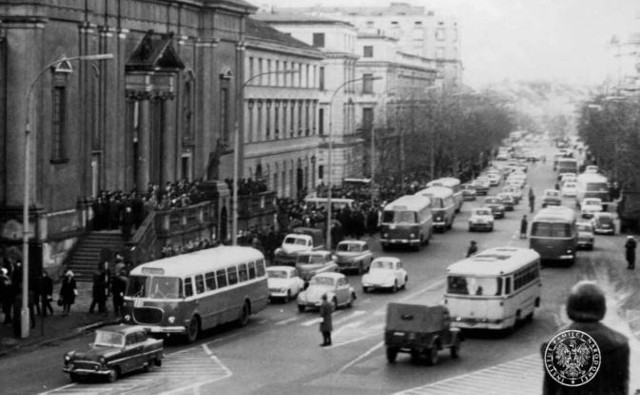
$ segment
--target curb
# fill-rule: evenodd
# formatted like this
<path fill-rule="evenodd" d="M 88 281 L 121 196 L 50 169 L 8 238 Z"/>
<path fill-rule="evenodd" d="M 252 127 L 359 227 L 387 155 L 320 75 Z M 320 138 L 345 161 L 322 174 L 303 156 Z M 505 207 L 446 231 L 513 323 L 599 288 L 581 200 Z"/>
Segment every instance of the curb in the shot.
<path fill-rule="evenodd" d="M 37 341 L 20 344 L 8 348 L 4 350 L 0 350 L 0 358 L 18 351 L 36 347 L 45 346 L 56 342 L 68 340 L 76 337 L 90 330 L 109 325 L 113 325 L 121 323 L 121 319 L 116 319 L 114 320 L 110 320 L 100 321 L 87 325 L 73 329 L 70 333 Z"/>

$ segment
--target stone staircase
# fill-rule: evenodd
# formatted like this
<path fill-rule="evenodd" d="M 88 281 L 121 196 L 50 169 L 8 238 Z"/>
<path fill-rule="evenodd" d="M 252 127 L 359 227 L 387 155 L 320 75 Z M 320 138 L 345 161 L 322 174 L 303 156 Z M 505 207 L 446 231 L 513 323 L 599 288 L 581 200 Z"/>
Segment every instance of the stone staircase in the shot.
<path fill-rule="evenodd" d="M 93 274 L 97 268 L 100 257 L 100 252 L 105 248 L 109 248 L 113 253 L 124 250 L 125 245 L 120 231 L 95 231 L 89 233 L 79 244 L 72 255 L 67 260 L 67 267 L 74 272 L 76 281 L 92 281 Z"/>

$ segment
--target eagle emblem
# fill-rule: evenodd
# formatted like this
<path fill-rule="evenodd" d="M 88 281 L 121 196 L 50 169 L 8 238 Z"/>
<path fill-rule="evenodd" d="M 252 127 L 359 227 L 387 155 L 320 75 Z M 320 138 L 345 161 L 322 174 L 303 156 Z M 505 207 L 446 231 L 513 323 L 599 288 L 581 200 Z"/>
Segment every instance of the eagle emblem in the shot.
<path fill-rule="evenodd" d="M 601 359 L 600 351 L 598 345 L 591 336 L 584 332 L 576 330 L 566 330 L 556 335 L 548 344 L 545 350 L 544 356 L 545 368 L 552 378 L 561 384 L 568 386 L 579 386 L 585 384 L 593 379 L 599 370 Z"/>

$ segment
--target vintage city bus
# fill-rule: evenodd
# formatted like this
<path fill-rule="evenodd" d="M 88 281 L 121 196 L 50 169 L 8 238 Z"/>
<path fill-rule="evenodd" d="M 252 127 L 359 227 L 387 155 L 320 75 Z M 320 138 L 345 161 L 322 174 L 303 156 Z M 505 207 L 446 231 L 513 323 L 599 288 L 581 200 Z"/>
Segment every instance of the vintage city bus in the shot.
<path fill-rule="evenodd" d="M 441 186 L 446 187 L 452 190 L 453 194 L 454 205 L 455 213 L 459 213 L 461 209 L 464 200 L 461 186 L 461 182 L 459 179 L 451 177 L 444 177 L 431 181 L 427 184 L 427 188 L 435 186 Z"/>
<path fill-rule="evenodd" d="M 382 214 L 381 235 L 380 243 L 385 251 L 389 246 L 396 245 L 412 246 L 419 250 L 421 246 L 428 243 L 432 235 L 433 221 L 431 209 L 431 200 L 426 197 L 411 195 L 406 195 L 386 205 Z"/>
<path fill-rule="evenodd" d="M 433 227 L 443 232 L 451 228 L 455 217 L 455 204 L 453 196 L 453 191 L 449 188 L 441 186 L 431 186 L 433 187 L 426 188 L 416 193 L 415 195 L 431 198 L 431 205 L 433 216 Z"/>
<path fill-rule="evenodd" d="M 538 252 L 543 260 L 566 262 L 567 266 L 575 264 L 578 235 L 576 224 L 577 219 L 574 210 L 570 208 L 562 206 L 554 206 L 541 209 L 534 218 L 531 225 L 530 238 L 530 248 Z"/>
<path fill-rule="evenodd" d="M 201 331 L 222 324 L 235 321 L 240 326 L 247 325 L 250 315 L 258 312 L 266 307 L 269 295 L 264 256 L 257 250 L 249 247 L 221 246 L 141 264 L 131 271 L 125 297 L 123 319 L 125 323 L 145 326 L 151 333 L 183 335 L 188 343 L 195 341 Z"/>
<path fill-rule="evenodd" d="M 447 270 L 447 285 L 444 304 L 449 309 L 453 326 L 465 329 L 513 329 L 518 322 L 528 321 L 533 318 L 534 309 L 540 306 L 541 290 L 542 285 L 540 277 L 540 255 L 531 249 L 511 247 L 498 247 L 483 251 L 471 257 L 450 265 Z"/>

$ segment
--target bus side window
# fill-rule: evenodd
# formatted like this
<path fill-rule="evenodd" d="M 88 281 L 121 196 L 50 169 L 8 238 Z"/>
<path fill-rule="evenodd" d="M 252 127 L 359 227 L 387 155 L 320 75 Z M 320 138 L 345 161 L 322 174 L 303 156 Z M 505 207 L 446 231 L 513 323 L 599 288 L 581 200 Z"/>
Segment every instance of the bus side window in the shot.
<path fill-rule="evenodd" d="M 250 262 L 248 266 L 249 268 L 249 279 L 254 279 L 256 276 L 256 266 L 255 262 Z"/>
<path fill-rule="evenodd" d="M 238 281 L 238 276 L 237 267 L 233 266 L 230 266 L 232 267 L 227 268 L 227 273 L 228 281 L 229 285 L 233 285 L 237 283 Z"/>
<path fill-rule="evenodd" d="M 511 292 L 511 279 L 512 278 L 508 277 L 505 282 L 505 295 L 509 295 Z"/>
<path fill-rule="evenodd" d="M 265 275 L 265 270 L 264 261 L 265 260 L 261 259 L 257 261 L 256 262 L 256 271 L 257 277 L 264 277 Z"/>
<path fill-rule="evenodd" d="M 192 278 L 189 277 L 184 280 L 184 289 L 185 297 L 189 297 L 193 296 L 193 287 Z"/>
<path fill-rule="evenodd" d="M 195 278 L 196 291 L 199 295 L 200 294 L 205 292 L 205 287 L 203 275 L 196 275 Z"/>
<path fill-rule="evenodd" d="M 216 288 L 216 280 L 215 273 L 213 272 L 209 272 L 205 274 L 205 283 L 208 291 L 217 289 Z"/>
<path fill-rule="evenodd" d="M 222 288 L 227 286 L 227 278 L 225 269 L 221 269 L 216 271 L 216 275 L 217 283 L 218 288 Z"/>
<path fill-rule="evenodd" d="M 240 264 L 238 268 L 239 270 L 239 280 L 240 282 L 244 282 L 248 280 L 248 276 L 247 265 L 245 264 Z"/>

